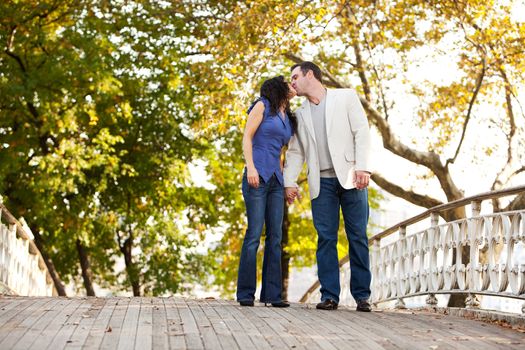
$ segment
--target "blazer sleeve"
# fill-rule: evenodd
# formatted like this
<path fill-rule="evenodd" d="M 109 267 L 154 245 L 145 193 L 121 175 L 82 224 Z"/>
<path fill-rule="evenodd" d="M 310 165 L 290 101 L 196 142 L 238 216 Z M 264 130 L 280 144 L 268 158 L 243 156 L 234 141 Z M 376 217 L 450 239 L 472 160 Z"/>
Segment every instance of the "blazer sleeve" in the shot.
<path fill-rule="evenodd" d="M 369 163 L 370 139 L 370 132 L 367 118 L 364 109 L 355 90 L 348 90 L 347 104 L 348 117 L 355 144 L 355 162 L 356 160 L 355 170 L 370 171 Z"/>
<path fill-rule="evenodd" d="M 283 171 L 284 187 L 298 187 L 298 184 L 296 182 L 305 161 L 304 149 L 298 137 L 298 132 L 296 131 L 292 137 L 291 137 L 285 157 L 285 163 Z"/>

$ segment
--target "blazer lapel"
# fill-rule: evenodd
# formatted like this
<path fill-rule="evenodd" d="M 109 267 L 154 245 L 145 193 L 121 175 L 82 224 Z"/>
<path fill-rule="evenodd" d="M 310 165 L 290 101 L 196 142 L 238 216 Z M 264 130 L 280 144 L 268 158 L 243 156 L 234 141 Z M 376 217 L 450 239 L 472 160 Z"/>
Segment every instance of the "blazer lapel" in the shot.
<path fill-rule="evenodd" d="M 308 99 L 306 99 L 303 103 L 301 110 L 302 117 L 306 127 L 311 136 L 314 141 L 315 143 L 316 141 L 315 134 L 313 124 L 311 113 L 310 106 Z"/>
<path fill-rule="evenodd" d="M 328 136 L 330 133 L 332 123 L 335 107 L 335 98 L 334 91 L 331 89 L 327 89 L 327 92 L 325 104 L 325 118 L 327 134 Z"/>

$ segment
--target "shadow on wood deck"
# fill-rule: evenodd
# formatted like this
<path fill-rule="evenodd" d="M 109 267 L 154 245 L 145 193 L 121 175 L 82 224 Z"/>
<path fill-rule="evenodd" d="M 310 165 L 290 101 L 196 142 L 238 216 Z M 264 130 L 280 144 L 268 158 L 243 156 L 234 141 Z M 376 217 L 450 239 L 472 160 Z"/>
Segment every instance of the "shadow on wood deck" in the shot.
<path fill-rule="evenodd" d="M 344 307 L 336 311 L 320 311 L 307 304 L 294 304 L 288 309 L 270 308 L 257 303 L 255 307 L 241 307 L 233 301 L 174 298 L 103 298 L 13 297 L 0 297 L 0 349 L 141 349 L 379 349 L 525 349 L 525 333 L 496 325 L 449 315 L 418 311 L 377 311 L 370 313 L 360 313 Z"/>

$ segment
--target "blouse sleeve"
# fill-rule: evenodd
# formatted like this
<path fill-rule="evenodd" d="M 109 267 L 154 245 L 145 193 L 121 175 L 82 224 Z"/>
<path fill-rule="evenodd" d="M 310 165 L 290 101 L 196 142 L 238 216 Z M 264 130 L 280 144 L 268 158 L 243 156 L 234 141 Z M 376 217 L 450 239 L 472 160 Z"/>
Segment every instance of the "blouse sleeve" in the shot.
<path fill-rule="evenodd" d="M 259 97 L 251 104 L 247 111 L 247 114 L 249 114 L 256 104 L 260 101 L 262 101 L 265 107 L 263 117 L 267 117 L 269 115 L 270 111 L 270 105 L 268 99 L 267 99 L 264 97 Z"/>

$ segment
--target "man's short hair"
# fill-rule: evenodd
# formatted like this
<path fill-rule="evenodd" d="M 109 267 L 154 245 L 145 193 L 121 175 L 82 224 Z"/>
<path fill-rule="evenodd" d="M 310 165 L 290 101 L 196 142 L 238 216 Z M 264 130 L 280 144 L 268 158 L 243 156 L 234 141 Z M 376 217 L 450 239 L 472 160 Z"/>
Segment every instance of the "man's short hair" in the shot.
<path fill-rule="evenodd" d="M 320 82 L 322 82 L 322 74 L 321 70 L 317 65 L 312 62 L 308 61 L 305 61 L 300 63 L 296 64 L 291 67 L 291 71 L 293 71 L 296 67 L 300 67 L 301 71 L 302 71 L 303 75 L 306 75 L 310 69 L 313 73 L 315 78 Z"/>

